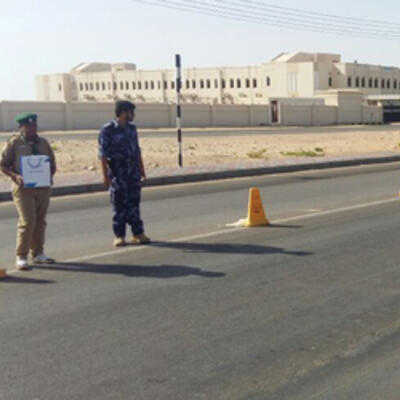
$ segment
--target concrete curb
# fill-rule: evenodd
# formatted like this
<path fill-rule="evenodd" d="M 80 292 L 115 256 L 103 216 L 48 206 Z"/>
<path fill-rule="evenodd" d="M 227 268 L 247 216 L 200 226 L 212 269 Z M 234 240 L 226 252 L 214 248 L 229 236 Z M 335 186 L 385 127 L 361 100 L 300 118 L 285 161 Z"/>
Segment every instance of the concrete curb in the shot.
<path fill-rule="evenodd" d="M 309 170 L 334 168 L 355 166 L 373 164 L 400 162 L 400 155 L 395 156 L 357 158 L 345 160 L 335 160 L 307 163 L 300 163 L 296 164 L 242 169 L 234 169 L 223 171 L 215 171 L 194 173 L 182 175 L 176 175 L 148 178 L 144 187 L 158 186 L 171 184 L 190 183 L 212 180 L 255 176 L 262 175 Z M 100 183 L 78 185 L 62 186 L 52 188 L 52 197 L 100 192 L 105 192 L 104 186 Z M 0 202 L 12 201 L 10 192 L 0 192 Z"/>

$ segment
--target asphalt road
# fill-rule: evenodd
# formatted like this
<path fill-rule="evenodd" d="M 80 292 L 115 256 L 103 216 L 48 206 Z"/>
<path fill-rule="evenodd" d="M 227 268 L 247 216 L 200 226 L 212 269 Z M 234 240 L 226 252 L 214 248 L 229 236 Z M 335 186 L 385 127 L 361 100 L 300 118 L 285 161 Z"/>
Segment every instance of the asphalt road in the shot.
<path fill-rule="evenodd" d="M 302 399 L 397 400 L 399 391 L 400 356 L 397 350 L 400 344 L 400 327 L 399 164 L 383 166 L 307 172 L 149 189 L 144 190 L 143 213 L 148 232 L 155 242 L 147 247 L 111 248 L 110 212 L 105 194 L 53 199 L 49 218 L 48 252 L 58 258 L 58 265 L 38 268 L 32 272 L 13 274 L 0 284 L 0 400 L 46 399 Z M 247 190 L 251 186 L 259 186 L 271 227 L 243 229 L 226 228 L 225 224 L 246 216 Z M 11 204 L 0 204 L 0 243 L 1 265 L 12 269 L 15 215 Z"/>
<path fill-rule="evenodd" d="M 391 125 L 359 125 L 327 126 L 297 127 L 265 127 L 243 128 L 221 128 L 215 129 L 211 128 L 187 129 L 183 129 L 183 137 L 206 137 L 229 136 L 256 135 L 287 134 L 314 134 L 324 133 L 328 134 L 337 133 L 351 133 L 357 131 L 363 131 L 372 133 L 384 131 L 398 131 L 400 128 L 399 124 L 393 124 Z M 98 131 L 68 131 L 64 132 L 43 132 L 43 136 L 50 140 L 69 140 L 73 139 L 84 140 L 95 140 L 98 136 Z M 177 134 L 173 129 L 157 129 L 153 130 L 149 129 L 139 129 L 140 136 L 146 138 L 175 138 Z M 0 143 L 4 142 L 9 138 L 12 133 L 0 133 Z"/>

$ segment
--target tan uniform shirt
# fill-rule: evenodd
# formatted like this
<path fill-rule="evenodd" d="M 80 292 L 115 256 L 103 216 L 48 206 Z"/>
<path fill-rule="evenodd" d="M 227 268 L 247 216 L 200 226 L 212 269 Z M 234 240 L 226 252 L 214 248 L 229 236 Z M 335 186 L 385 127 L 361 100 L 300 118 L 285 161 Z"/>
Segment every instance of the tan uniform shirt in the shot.
<path fill-rule="evenodd" d="M 16 134 L 8 140 L 0 155 L 0 167 L 8 169 L 15 173 L 21 174 L 20 156 L 26 156 L 33 155 L 33 146 L 20 134 Z M 56 170 L 56 165 L 54 153 L 50 145 L 47 140 L 41 137 L 37 137 L 36 142 L 37 154 L 49 156 L 52 174 Z"/>

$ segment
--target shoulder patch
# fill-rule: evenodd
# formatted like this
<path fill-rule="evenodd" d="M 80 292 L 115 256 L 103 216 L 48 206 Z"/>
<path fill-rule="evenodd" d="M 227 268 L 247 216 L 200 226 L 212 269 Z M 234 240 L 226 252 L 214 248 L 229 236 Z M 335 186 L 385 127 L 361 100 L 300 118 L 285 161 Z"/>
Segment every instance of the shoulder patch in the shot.
<path fill-rule="evenodd" d="M 113 122 L 111 122 L 113 121 L 109 122 L 103 125 L 102 128 L 103 129 L 107 129 L 113 127 Z"/>
<path fill-rule="evenodd" d="M 7 142 L 11 142 L 19 138 L 21 136 L 18 134 L 14 134 L 8 138 L 7 141 Z"/>

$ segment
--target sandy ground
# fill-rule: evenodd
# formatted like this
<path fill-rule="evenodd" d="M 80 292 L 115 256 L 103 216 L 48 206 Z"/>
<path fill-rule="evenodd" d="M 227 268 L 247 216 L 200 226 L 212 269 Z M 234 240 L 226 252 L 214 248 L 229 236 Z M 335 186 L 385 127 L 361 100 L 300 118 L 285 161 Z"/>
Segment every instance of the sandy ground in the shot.
<path fill-rule="evenodd" d="M 216 164 L 238 161 L 246 161 L 267 159 L 274 160 L 283 158 L 304 156 L 309 157 L 316 156 L 320 157 L 383 152 L 389 152 L 400 153 L 400 131 L 385 131 L 384 126 L 381 131 L 373 133 L 369 132 L 335 133 L 279 135 L 275 134 L 270 136 L 250 135 L 242 137 L 212 137 L 184 138 L 184 166 Z M 95 140 L 52 140 L 51 144 L 56 154 L 59 174 L 66 173 L 79 173 L 99 170 L 97 158 L 97 144 Z M 177 144 L 175 138 L 139 138 L 146 169 L 177 166 Z M 5 180 L 4 176 L 0 175 L 0 179 Z"/>

